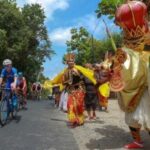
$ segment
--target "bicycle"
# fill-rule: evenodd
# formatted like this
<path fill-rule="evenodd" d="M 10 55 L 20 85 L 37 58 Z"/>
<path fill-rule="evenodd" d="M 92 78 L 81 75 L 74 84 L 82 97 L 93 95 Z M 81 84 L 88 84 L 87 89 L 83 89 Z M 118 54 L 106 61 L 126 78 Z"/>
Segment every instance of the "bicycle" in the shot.
<path fill-rule="evenodd" d="M 42 92 L 38 91 L 36 93 L 36 100 L 39 101 L 41 100 L 41 93 Z"/>
<path fill-rule="evenodd" d="M 41 92 L 39 91 L 33 91 L 32 94 L 32 99 L 35 101 L 40 101 L 41 99 Z"/>
<path fill-rule="evenodd" d="M 15 92 L 12 92 L 10 88 L 2 88 L 1 86 L 0 90 L 2 94 L 1 93 L 0 109 L 0 123 L 3 127 L 6 124 L 8 119 L 9 119 L 11 113 L 12 118 L 15 118 L 17 116 L 18 108 L 17 96 L 16 96 Z"/>
<path fill-rule="evenodd" d="M 25 107 L 25 100 L 24 102 L 25 96 L 24 98 L 23 91 L 22 90 L 18 90 L 17 94 L 18 100 L 18 109 L 21 110 L 19 109 L 24 109 Z"/>

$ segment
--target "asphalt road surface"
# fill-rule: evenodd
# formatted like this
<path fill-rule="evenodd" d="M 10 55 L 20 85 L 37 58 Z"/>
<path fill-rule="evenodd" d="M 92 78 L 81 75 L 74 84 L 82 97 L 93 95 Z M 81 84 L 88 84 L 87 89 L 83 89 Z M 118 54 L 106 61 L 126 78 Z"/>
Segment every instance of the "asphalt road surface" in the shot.
<path fill-rule="evenodd" d="M 20 111 L 18 114 L 17 120 L 14 120 L 10 122 L 5 126 L 1 128 L 0 129 L 0 150 L 77 150 L 79 149 L 75 140 L 73 134 L 70 129 L 66 126 L 66 121 L 65 119 L 61 119 L 60 113 L 57 109 L 53 108 L 50 104 L 50 101 L 38 101 L 34 102 L 29 100 L 28 105 L 28 110 L 26 111 Z"/>
<path fill-rule="evenodd" d="M 132 141 L 132 139 L 128 127 L 124 121 L 124 114 L 119 108 L 117 100 L 109 100 L 109 113 L 98 111 L 96 112 L 98 119 L 94 121 L 86 121 L 84 126 L 73 129 L 68 128 L 66 124 L 67 119 L 65 114 L 54 107 L 50 101 L 34 101 L 36 102 L 30 101 L 28 103 L 28 111 L 20 111 L 18 115 L 19 115 L 17 119 L 10 122 L 4 127 L 0 128 L 0 150 L 124 150 L 123 146 L 128 143 Z M 144 150 L 150 150 L 150 137 L 146 131 L 142 131 L 141 136 L 145 146 Z"/>

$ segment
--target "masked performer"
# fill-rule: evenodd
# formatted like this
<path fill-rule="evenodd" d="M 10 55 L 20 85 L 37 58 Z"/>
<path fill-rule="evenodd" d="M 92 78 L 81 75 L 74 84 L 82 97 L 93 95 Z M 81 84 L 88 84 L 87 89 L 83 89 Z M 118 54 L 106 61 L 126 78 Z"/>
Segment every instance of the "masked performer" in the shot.
<path fill-rule="evenodd" d="M 104 62 L 100 64 L 96 64 L 95 71 L 95 77 L 97 82 L 98 92 L 100 103 L 101 109 L 103 109 L 103 107 L 105 111 L 108 112 L 108 99 L 110 92 L 109 84 L 110 76 L 110 66 L 108 62 L 106 61 L 104 61 Z"/>
<path fill-rule="evenodd" d="M 84 123 L 83 109 L 84 101 L 84 92 L 82 84 L 83 84 L 82 78 L 80 73 L 75 67 L 75 55 L 73 54 L 67 54 L 66 57 L 66 59 L 68 67 L 65 71 L 64 74 L 63 80 L 63 84 L 67 90 L 68 94 L 68 100 L 67 104 L 68 114 L 69 124 L 70 122 L 71 127 L 74 127 L 85 124 Z"/>
<path fill-rule="evenodd" d="M 144 148 L 143 144 L 141 140 L 140 133 L 141 128 L 143 127 L 149 131 L 150 131 L 150 96 L 148 90 L 148 86 L 150 86 L 148 83 L 148 72 L 149 70 L 148 65 L 149 55 L 144 52 L 143 50 L 145 42 L 145 36 L 148 32 L 148 24 L 146 19 L 147 13 L 147 9 L 145 4 L 139 1 L 131 1 L 126 4 L 124 4 L 117 9 L 116 13 L 116 17 L 115 19 L 117 24 L 123 29 L 124 37 L 124 46 L 120 49 L 118 49 L 115 56 L 113 69 L 114 73 L 110 81 L 111 89 L 114 91 L 120 91 L 118 95 L 119 97 L 119 104 L 121 108 L 125 113 L 125 120 L 131 132 L 131 134 L 134 140 L 132 143 L 125 145 L 125 148 L 131 149 L 138 148 Z"/>
<path fill-rule="evenodd" d="M 96 119 L 96 108 L 98 100 L 98 96 L 96 87 L 91 80 L 90 81 L 87 77 L 83 77 L 85 88 L 86 93 L 85 94 L 85 104 L 88 116 L 88 118 L 89 120 L 94 119 Z M 85 64 L 85 67 L 88 69 L 92 70 L 93 68 L 91 64 Z"/>

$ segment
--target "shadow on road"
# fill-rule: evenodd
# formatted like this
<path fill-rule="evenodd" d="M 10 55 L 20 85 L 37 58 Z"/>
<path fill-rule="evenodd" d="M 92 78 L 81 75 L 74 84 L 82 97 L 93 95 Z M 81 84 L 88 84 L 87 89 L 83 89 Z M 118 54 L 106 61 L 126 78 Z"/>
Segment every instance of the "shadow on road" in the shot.
<path fill-rule="evenodd" d="M 12 119 L 12 118 L 7 120 L 7 123 L 2 126 L 1 124 L 1 128 L 2 128 L 14 122 L 18 124 L 21 120 L 22 116 L 18 115 L 16 117 Z"/>
<path fill-rule="evenodd" d="M 53 121 L 65 122 L 66 124 L 66 120 L 61 119 L 51 118 L 52 122 Z"/>
<path fill-rule="evenodd" d="M 106 127 L 100 129 L 100 128 L 95 129 L 95 132 L 99 133 L 100 139 L 91 139 L 89 143 L 86 144 L 87 149 L 91 150 L 96 149 L 102 150 L 107 149 L 123 148 L 124 145 L 128 143 L 131 139 L 130 137 L 130 133 L 128 132 L 127 132 L 121 128 L 120 128 L 116 126 L 110 125 L 109 125 L 105 126 Z"/>
<path fill-rule="evenodd" d="M 18 123 L 21 121 L 22 116 L 18 115 L 14 118 L 14 120 L 17 124 Z"/>

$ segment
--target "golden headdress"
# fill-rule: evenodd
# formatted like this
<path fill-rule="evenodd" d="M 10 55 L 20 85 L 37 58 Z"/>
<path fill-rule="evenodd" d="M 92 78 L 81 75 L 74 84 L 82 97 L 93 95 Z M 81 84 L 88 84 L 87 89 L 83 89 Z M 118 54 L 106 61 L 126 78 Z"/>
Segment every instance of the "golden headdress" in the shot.
<path fill-rule="evenodd" d="M 144 49 L 145 41 L 145 36 L 148 31 L 148 22 L 146 18 L 147 16 L 147 7 L 143 2 L 139 1 L 130 1 L 125 4 L 122 5 L 117 9 L 115 19 L 116 23 L 122 28 L 123 28 L 124 38 L 124 42 L 125 46 L 126 46 L 136 51 L 141 51 Z"/>
<path fill-rule="evenodd" d="M 65 58 L 67 62 L 70 61 L 75 61 L 75 54 L 73 53 L 69 53 L 65 55 Z"/>

